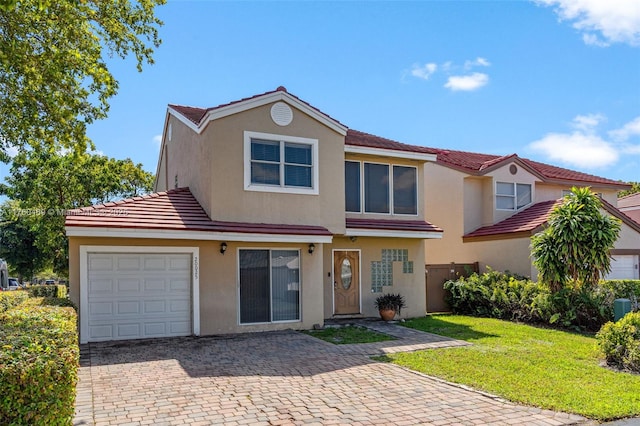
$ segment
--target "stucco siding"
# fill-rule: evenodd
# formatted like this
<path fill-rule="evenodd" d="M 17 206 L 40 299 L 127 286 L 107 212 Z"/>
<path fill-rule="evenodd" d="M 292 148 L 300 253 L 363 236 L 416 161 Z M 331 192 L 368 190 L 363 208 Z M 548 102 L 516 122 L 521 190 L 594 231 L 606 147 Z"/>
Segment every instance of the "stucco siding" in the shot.
<path fill-rule="evenodd" d="M 225 255 L 220 253 L 220 241 L 181 240 L 106 238 L 83 238 L 71 237 L 70 242 L 70 299 L 78 305 L 80 301 L 80 245 L 99 246 L 199 247 L 199 288 L 200 334 L 205 335 L 289 329 L 310 329 L 315 324 L 323 324 L 323 298 L 321 278 L 323 271 L 323 250 L 317 250 L 312 254 L 308 254 L 308 244 L 248 243 L 237 243 L 229 242 Z M 300 251 L 301 297 L 301 320 L 292 322 L 246 325 L 239 325 L 238 282 L 238 252 L 239 248 L 250 249 L 296 249 Z"/>
<path fill-rule="evenodd" d="M 359 237 L 353 243 L 350 239 L 337 237 L 332 244 L 325 244 L 323 248 L 324 254 L 323 288 L 324 306 L 324 318 L 331 318 L 333 314 L 333 250 L 360 250 L 361 273 L 360 278 L 362 315 L 368 317 L 378 317 L 379 314 L 374 305 L 375 299 L 383 293 L 372 292 L 372 280 L 371 261 L 381 261 L 383 249 L 408 249 L 408 259 L 413 262 L 413 273 L 404 273 L 402 262 L 393 262 L 393 286 L 383 286 L 384 293 L 401 293 L 405 298 L 408 306 L 402 310 L 402 318 L 425 316 L 426 310 L 426 300 L 425 267 L 424 263 L 425 255 L 423 242 L 419 239 L 391 238 L 375 238 Z"/>
<path fill-rule="evenodd" d="M 271 120 L 270 111 L 272 104 L 267 105 L 222 118 L 211 122 L 203 132 L 204 142 L 212 147 L 210 155 L 197 161 L 205 162 L 213 177 L 207 198 L 212 217 L 218 220 L 264 223 L 303 224 L 311 224 L 325 227 L 335 233 L 344 233 L 344 137 L 293 107 L 293 122 L 287 126 L 279 126 Z M 314 139 L 318 140 L 318 156 L 315 165 L 319 167 L 319 195 L 266 192 L 244 190 L 244 131 Z"/>

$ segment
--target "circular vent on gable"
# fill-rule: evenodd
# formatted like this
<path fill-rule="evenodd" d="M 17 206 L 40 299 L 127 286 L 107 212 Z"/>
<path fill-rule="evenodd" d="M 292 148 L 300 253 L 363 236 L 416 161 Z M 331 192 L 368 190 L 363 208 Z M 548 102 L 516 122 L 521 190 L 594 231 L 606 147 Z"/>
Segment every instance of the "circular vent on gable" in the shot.
<path fill-rule="evenodd" d="M 271 111 L 271 118 L 277 125 L 281 126 L 285 126 L 289 125 L 292 121 L 293 117 L 293 113 L 291 108 L 287 104 L 283 102 L 277 102 L 272 106 Z"/>
<path fill-rule="evenodd" d="M 509 168 L 510 173 L 513 175 L 517 174 L 518 170 L 517 166 L 513 164 L 511 164 Z"/>

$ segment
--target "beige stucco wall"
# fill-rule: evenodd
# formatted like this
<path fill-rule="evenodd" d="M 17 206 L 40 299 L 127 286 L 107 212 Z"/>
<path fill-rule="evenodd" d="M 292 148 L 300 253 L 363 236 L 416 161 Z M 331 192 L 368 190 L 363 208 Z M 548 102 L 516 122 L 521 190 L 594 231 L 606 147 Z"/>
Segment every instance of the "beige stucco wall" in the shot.
<path fill-rule="evenodd" d="M 619 237 L 614 246 L 615 249 L 633 249 L 637 250 L 640 249 L 640 233 L 639 233 L 628 225 L 624 223 L 622 223 L 620 232 Z"/>
<path fill-rule="evenodd" d="M 481 273 L 486 271 L 487 267 L 499 271 L 508 271 L 529 277 L 535 280 L 537 277 L 537 272 L 530 257 L 530 247 L 531 241 L 529 237 L 524 238 L 519 238 L 489 241 L 485 241 L 465 243 L 466 246 L 470 246 L 473 251 L 478 253 L 479 269 Z"/>
<path fill-rule="evenodd" d="M 408 259 L 413 262 L 413 273 L 403 273 L 402 262 L 393 262 L 393 286 L 383 287 L 383 293 L 399 293 L 405 297 L 408 306 L 401 311 L 403 318 L 424 316 L 426 312 L 426 291 L 424 265 L 425 254 L 423 240 L 417 239 L 395 238 L 381 238 L 359 237 L 353 243 L 349 238 L 335 237 L 332 244 L 325 244 L 323 248 L 324 253 L 323 278 L 324 316 L 330 319 L 333 315 L 333 250 L 360 250 L 360 261 L 361 269 L 360 282 L 362 315 L 366 317 L 378 317 L 379 314 L 374 305 L 375 298 L 382 293 L 373 293 L 371 283 L 371 261 L 381 261 L 382 249 L 408 249 Z"/>
<path fill-rule="evenodd" d="M 571 190 L 572 186 L 538 182 L 536 186 L 536 202 L 555 200 L 562 198 L 562 194 L 563 190 Z M 602 194 L 603 199 L 615 206 L 617 202 L 617 191 L 612 189 L 592 186 L 591 188 L 594 192 Z"/>
<path fill-rule="evenodd" d="M 287 329 L 310 329 L 315 324 L 323 324 L 323 289 L 321 279 L 323 272 L 323 250 L 319 249 L 312 254 L 308 254 L 308 244 L 242 243 L 227 242 L 228 248 L 223 256 L 219 251 L 221 241 L 106 238 L 85 238 L 71 237 L 69 254 L 70 258 L 70 299 L 79 305 L 80 293 L 79 246 L 84 245 L 125 246 L 138 246 L 199 247 L 199 282 L 200 334 L 205 335 Z M 239 325 L 238 286 L 238 248 L 247 248 L 296 249 L 300 250 L 301 270 L 301 321 L 293 322 L 251 325 Z"/>
<path fill-rule="evenodd" d="M 161 174 L 166 167 L 168 187 L 173 188 L 176 175 L 179 187 L 188 186 L 212 219 L 226 221 L 283 224 L 298 224 L 323 226 L 335 233 L 344 233 L 344 137 L 292 106 L 294 120 L 287 126 L 280 126 L 274 123 L 270 114 L 272 103 L 214 120 L 199 135 L 171 115 L 168 122 L 172 127 L 172 138 L 169 142 L 165 131 L 166 158 L 162 160 Z M 318 158 L 315 164 L 318 168 L 318 195 L 252 191 L 244 189 L 244 141 L 245 131 L 265 133 L 278 136 L 292 136 L 318 140 Z M 162 182 L 164 177 L 159 177 L 157 182 Z"/>

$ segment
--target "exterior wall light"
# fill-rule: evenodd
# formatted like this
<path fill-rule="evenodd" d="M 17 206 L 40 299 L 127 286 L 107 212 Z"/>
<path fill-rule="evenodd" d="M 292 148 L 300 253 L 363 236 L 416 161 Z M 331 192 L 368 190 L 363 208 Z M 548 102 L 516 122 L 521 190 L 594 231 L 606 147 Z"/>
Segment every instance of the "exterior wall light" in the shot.
<path fill-rule="evenodd" d="M 227 244 L 226 242 L 222 242 L 220 246 L 220 253 L 224 255 L 227 249 Z"/>
<path fill-rule="evenodd" d="M 308 252 L 309 254 L 313 254 L 313 253 L 315 249 L 315 245 L 312 243 L 310 244 L 309 244 L 308 248 Z"/>

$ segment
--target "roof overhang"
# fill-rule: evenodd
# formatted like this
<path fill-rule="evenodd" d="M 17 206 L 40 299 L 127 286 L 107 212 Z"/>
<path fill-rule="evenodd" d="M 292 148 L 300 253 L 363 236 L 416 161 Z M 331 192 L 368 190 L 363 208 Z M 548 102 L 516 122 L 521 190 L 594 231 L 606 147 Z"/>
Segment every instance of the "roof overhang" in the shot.
<path fill-rule="evenodd" d="M 217 241 L 259 242 L 313 243 L 331 243 L 333 237 L 329 235 L 297 234 L 257 233 L 227 232 L 203 231 L 194 231 L 162 229 L 119 228 L 109 227 L 88 227 L 68 226 L 65 228 L 67 237 L 101 237 L 124 238 L 163 239 L 188 240 Z"/>
<path fill-rule="evenodd" d="M 363 146 L 349 145 L 345 145 L 345 153 L 381 156 L 414 160 L 429 162 L 435 162 L 437 158 L 437 154 L 431 154 L 407 151 L 377 148 Z"/>
<path fill-rule="evenodd" d="M 437 232 L 413 231 L 391 230 L 386 230 L 382 229 L 378 230 L 370 229 L 346 228 L 345 236 L 352 237 L 371 237 L 394 238 L 404 238 L 427 239 L 441 239 L 443 232 Z"/>

